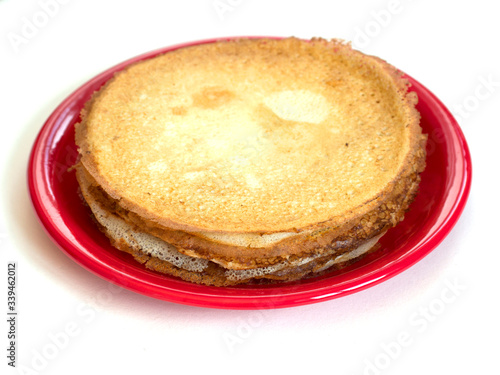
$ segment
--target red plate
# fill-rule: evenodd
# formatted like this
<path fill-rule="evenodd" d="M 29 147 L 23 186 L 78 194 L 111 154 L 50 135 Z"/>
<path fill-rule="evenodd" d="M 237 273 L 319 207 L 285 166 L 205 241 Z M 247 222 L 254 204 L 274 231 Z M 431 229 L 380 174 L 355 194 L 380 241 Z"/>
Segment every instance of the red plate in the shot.
<path fill-rule="evenodd" d="M 184 304 L 215 308 L 240 309 L 280 308 L 314 303 L 340 297 L 368 288 L 394 276 L 416 263 L 436 247 L 450 231 L 462 212 L 469 193 L 471 181 L 471 159 L 465 139 L 456 121 L 442 103 L 428 90 L 412 78 L 408 77 L 419 97 L 418 109 L 422 116 L 421 125 L 425 133 L 429 133 L 427 167 L 423 174 L 419 193 L 404 221 L 390 231 L 382 238 L 380 250 L 369 255 L 340 272 L 334 271 L 326 275 L 297 282 L 261 286 L 211 287 L 193 284 L 148 270 L 137 262 L 129 255 L 113 248 L 91 219 L 88 209 L 82 205 L 78 195 L 78 187 L 74 173 L 67 170 L 75 161 L 77 154 L 74 139 L 74 126 L 79 120 L 80 111 L 93 92 L 99 89 L 114 73 L 135 62 L 186 46 L 217 41 L 213 39 L 169 47 L 132 58 L 102 73 L 79 88 L 58 106 L 43 126 L 33 146 L 28 167 L 28 183 L 33 204 L 41 222 L 52 239 L 67 255 L 92 272 L 116 284 L 151 297 Z"/>

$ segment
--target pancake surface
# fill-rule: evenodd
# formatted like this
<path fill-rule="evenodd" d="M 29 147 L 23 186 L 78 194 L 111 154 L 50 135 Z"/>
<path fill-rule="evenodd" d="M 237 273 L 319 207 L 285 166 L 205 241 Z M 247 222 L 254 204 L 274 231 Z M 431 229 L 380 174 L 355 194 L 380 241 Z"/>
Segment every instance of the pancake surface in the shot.
<path fill-rule="evenodd" d="M 79 184 L 98 187 L 86 200 L 99 201 L 101 209 L 120 218 L 133 228 L 166 241 L 184 255 L 214 262 L 225 269 L 242 270 L 290 262 L 285 268 L 296 267 L 300 258 L 347 253 L 380 235 L 400 220 L 417 191 L 419 176 L 425 165 L 425 139 L 418 124 L 419 116 L 415 109 L 416 97 L 407 91 L 407 83 L 394 68 L 377 58 L 364 55 L 337 41 L 314 40 L 306 41 L 291 38 L 282 40 L 260 39 L 241 39 L 182 48 L 133 65 L 119 73 L 98 92 L 88 104 L 76 131 L 76 140 L 81 152 Z M 348 246 L 336 244 L 350 238 Z"/>

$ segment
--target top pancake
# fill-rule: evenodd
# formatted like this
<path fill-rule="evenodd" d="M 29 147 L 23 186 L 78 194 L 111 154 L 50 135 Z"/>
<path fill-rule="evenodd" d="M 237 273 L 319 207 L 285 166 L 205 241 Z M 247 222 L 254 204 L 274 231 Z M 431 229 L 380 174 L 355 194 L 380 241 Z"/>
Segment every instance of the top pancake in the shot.
<path fill-rule="evenodd" d="M 405 83 L 389 65 L 378 59 L 364 55 L 337 41 L 312 40 L 306 41 L 291 38 L 283 40 L 245 39 L 206 44 L 179 49 L 134 65 L 119 73 L 93 97 L 83 114 L 82 123 L 77 126 L 77 141 L 85 167 L 105 191 L 127 209 L 170 228 L 190 231 L 226 234 L 295 232 L 323 224 L 334 226 L 373 210 L 384 194 L 389 194 L 392 184 L 402 175 L 419 143 L 420 130 L 412 96 L 407 94 Z"/>

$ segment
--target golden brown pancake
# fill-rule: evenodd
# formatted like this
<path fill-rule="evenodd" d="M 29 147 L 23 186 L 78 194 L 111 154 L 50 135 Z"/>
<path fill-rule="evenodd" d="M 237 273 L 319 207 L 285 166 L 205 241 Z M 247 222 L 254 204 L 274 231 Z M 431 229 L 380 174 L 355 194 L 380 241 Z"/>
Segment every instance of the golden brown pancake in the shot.
<path fill-rule="evenodd" d="M 217 282 L 209 282 L 196 271 L 199 282 L 226 285 L 231 271 L 252 276 L 235 278 L 241 283 L 256 277 L 295 279 L 320 268 L 317 260 L 312 267 L 309 258 L 321 259 L 322 265 L 334 265 L 332 260 L 344 253 L 349 253 L 376 238 L 400 221 L 416 193 L 425 161 L 425 137 L 421 132 L 415 94 L 407 91 L 408 84 L 394 68 L 380 59 L 362 54 L 343 42 L 318 39 L 307 41 L 290 38 L 281 40 L 261 39 L 241 39 L 182 48 L 133 65 L 119 73 L 93 97 L 82 114 L 82 121 L 76 128 L 76 142 L 80 149 L 79 181 L 88 204 L 121 221 L 131 230 L 150 235 L 197 262 L 205 259 L 218 273 Z M 156 269 L 179 276 L 170 266 L 160 267 L 154 252 L 135 251 L 150 258 Z M 254 270 L 273 266 L 273 272 L 262 275 Z M 121 237 L 112 234 L 100 223 L 116 245 Z M 122 251 L 131 249 L 121 243 Z"/>

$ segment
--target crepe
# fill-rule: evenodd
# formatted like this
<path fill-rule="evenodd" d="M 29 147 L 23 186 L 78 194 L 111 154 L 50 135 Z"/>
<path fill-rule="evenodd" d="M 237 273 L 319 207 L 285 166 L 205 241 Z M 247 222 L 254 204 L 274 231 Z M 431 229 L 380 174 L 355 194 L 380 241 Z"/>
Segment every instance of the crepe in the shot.
<path fill-rule="evenodd" d="M 260 279 L 295 280 L 341 262 L 339 256 L 354 258 L 373 247 L 380 236 L 401 220 L 418 190 L 419 176 L 425 166 L 425 136 L 421 132 L 415 94 L 407 90 L 408 84 L 394 68 L 380 59 L 362 54 L 343 42 L 318 39 L 307 41 L 288 39 L 237 39 L 182 48 L 133 65 L 118 74 L 92 97 L 82 114 L 82 122 L 76 126 L 76 141 L 81 155 L 77 169 L 78 179 L 85 199 L 103 230 L 117 247 L 129 252 L 155 270 L 204 284 L 226 285 Z M 155 249 L 169 247 L 195 264 L 206 262 L 205 269 L 186 269 L 159 254 Z M 135 232 L 154 238 L 141 245 L 128 239 Z M 121 228 L 118 232 L 110 228 L 116 225 Z"/>

